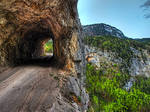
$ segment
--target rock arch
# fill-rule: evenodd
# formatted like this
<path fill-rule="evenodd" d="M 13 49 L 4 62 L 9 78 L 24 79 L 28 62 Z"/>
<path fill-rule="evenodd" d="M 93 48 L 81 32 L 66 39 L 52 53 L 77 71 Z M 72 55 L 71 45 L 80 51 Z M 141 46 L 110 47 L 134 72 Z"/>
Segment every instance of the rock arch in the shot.
<path fill-rule="evenodd" d="M 1 0 L 0 3 L 0 65 L 2 66 L 15 65 L 19 58 L 20 58 L 32 55 L 33 50 L 37 49 L 32 48 L 29 44 L 38 44 L 34 46 L 39 46 L 39 50 L 35 55 L 41 52 L 40 47 L 38 40 L 42 41 L 50 37 L 53 38 L 54 44 L 54 57 L 57 62 L 63 65 L 64 68 L 73 72 L 78 73 L 82 72 L 82 68 L 84 63 L 84 52 L 82 44 L 82 37 L 80 21 L 79 21 L 77 9 L 77 0 Z"/>

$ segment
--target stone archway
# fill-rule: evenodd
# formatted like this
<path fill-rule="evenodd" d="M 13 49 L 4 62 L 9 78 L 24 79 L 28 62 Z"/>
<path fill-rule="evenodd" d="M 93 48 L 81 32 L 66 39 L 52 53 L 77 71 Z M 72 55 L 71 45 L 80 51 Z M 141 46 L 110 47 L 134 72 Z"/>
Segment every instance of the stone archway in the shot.
<path fill-rule="evenodd" d="M 48 39 L 46 38 L 52 37 L 54 42 L 54 56 L 55 60 L 62 65 L 65 69 L 70 70 L 77 73 L 82 72 L 84 61 L 82 41 L 81 27 L 78 16 L 77 7 L 77 0 L 22 0 L 1 0 L 0 3 L 0 65 L 3 66 L 13 65 L 17 62 L 19 58 L 23 58 L 27 56 L 27 57 L 32 55 L 34 54 L 31 53 L 37 48 L 28 49 L 32 46 L 26 45 L 25 42 L 33 44 L 35 44 L 39 43 L 37 38 L 36 41 L 38 42 L 34 42 L 35 37 L 38 37 L 40 41 L 41 40 Z M 40 46 L 39 48 L 38 52 L 33 55 L 36 55 L 38 55 L 39 51 L 40 52 Z M 24 50 L 23 51 L 22 53 L 20 49 Z M 35 46 L 39 46 L 41 45 L 33 45 Z M 41 35 L 40 37 L 38 36 Z"/>
<path fill-rule="evenodd" d="M 54 36 L 52 32 L 51 33 L 51 29 L 41 28 L 43 27 L 39 24 L 35 25 L 32 29 L 27 30 L 24 34 L 20 39 L 18 45 L 18 57 L 17 61 L 18 61 L 17 63 L 23 64 L 25 60 L 26 61 L 31 61 L 32 59 L 36 59 L 37 57 L 37 59 L 41 57 L 41 59 L 43 54 L 44 56 L 44 43 L 50 39 L 54 40 Z"/>

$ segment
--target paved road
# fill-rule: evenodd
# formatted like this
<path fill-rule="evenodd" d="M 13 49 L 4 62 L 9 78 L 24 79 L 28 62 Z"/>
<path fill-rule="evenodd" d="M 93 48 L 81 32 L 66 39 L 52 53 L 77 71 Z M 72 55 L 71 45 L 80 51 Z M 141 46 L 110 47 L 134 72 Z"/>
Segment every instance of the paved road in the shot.
<path fill-rule="evenodd" d="M 55 99 L 54 99 L 58 92 L 57 93 L 58 90 L 57 85 L 58 87 L 58 82 L 51 77 L 50 73 L 52 72 L 52 68 L 48 67 L 30 66 L 23 66 L 21 67 L 11 68 L 4 72 L 0 74 L 0 112 L 44 112 L 49 111 Z"/>

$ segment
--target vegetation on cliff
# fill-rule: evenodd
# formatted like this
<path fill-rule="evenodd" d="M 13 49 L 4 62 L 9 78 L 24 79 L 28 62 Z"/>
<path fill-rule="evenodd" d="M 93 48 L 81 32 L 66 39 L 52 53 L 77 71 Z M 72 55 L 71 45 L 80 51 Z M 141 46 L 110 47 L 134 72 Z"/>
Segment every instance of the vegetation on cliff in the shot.
<path fill-rule="evenodd" d="M 84 42 L 87 45 L 100 49 L 102 51 L 104 51 L 113 52 L 115 55 L 117 59 L 118 57 L 122 58 L 122 66 L 125 67 L 129 67 L 131 63 L 131 59 L 134 58 L 138 58 L 140 57 L 136 57 L 138 56 L 134 54 L 132 48 L 139 51 L 139 52 L 141 56 L 140 58 L 142 58 L 144 60 L 146 60 L 146 58 L 144 54 L 143 55 L 143 50 L 145 50 L 150 51 L 150 48 L 147 43 L 146 45 L 145 43 L 130 39 L 126 38 L 123 39 L 121 38 L 110 36 L 97 36 L 93 37 L 85 37 Z"/>
<path fill-rule="evenodd" d="M 136 39 L 137 41 L 142 42 L 146 45 L 149 46 L 150 46 L 150 38 L 145 38 L 141 39 Z"/>
<path fill-rule="evenodd" d="M 87 66 L 86 75 L 87 79 L 86 80 L 87 90 L 89 93 L 91 101 L 91 107 L 89 110 L 89 112 L 90 112 L 93 110 L 96 112 L 104 111 L 105 112 L 130 112 L 128 111 L 135 112 L 146 112 L 150 111 L 150 106 L 149 108 L 150 100 L 150 92 L 145 91 L 145 88 L 143 91 L 143 86 L 144 88 L 145 84 L 150 83 L 150 80 L 147 80 L 145 83 L 143 79 L 142 82 L 140 85 L 140 87 L 136 86 L 134 86 L 128 91 L 126 91 L 123 85 L 124 85 L 129 78 L 129 76 L 120 72 L 118 67 L 116 65 L 112 65 L 112 67 L 109 66 L 108 68 L 104 67 L 106 66 L 104 63 L 104 66 L 98 69 L 97 69 L 93 66 L 89 64 Z"/>
<path fill-rule="evenodd" d="M 99 68 L 93 65 L 89 64 L 87 64 L 86 73 L 86 82 L 87 90 L 89 94 L 91 102 L 89 112 L 92 112 L 92 110 L 95 112 L 102 112 L 100 111 L 109 112 L 149 112 L 150 110 L 150 78 L 147 78 L 142 76 L 138 76 L 132 77 L 135 81 L 132 87 L 128 90 L 127 90 L 125 85 L 128 83 L 131 78 L 131 77 L 128 72 L 124 72 L 120 67 L 121 66 L 117 64 L 107 63 L 102 63 L 101 61 Z M 85 37 L 84 41 L 86 45 L 97 48 L 99 50 L 104 51 L 111 52 L 115 54 L 116 59 L 120 57 L 122 60 L 123 67 L 129 67 L 131 63 L 131 59 L 134 58 L 142 58 L 142 60 L 146 60 L 146 58 L 143 52 L 146 50 L 149 52 L 150 50 L 149 43 L 130 39 L 123 39 L 115 37 L 109 36 L 100 36 L 96 37 Z"/>
<path fill-rule="evenodd" d="M 136 80 L 133 85 L 134 88 L 138 89 L 143 92 L 147 94 L 150 94 L 150 78 L 145 77 L 141 76 L 136 76 L 135 78 Z"/>

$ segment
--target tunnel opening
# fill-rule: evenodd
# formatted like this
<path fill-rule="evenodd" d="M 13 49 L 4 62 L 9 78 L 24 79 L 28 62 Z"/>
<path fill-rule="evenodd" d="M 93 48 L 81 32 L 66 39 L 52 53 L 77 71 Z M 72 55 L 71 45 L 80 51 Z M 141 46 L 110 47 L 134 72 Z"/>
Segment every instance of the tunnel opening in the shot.
<path fill-rule="evenodd" d="M 43 42 L 44 46 L 43 44 L 44 54 L 41 55 L 43 56 L 53 56 L 53 51 L 54 53 L 53 46 L 53 40 L 51 39 L 47 40 L 49 41 L 45 41 Z"/>
<path fill-rule="evenodd" d="M 35 29 L 27 31 L 21 39 L 19 43 L 19 47 L 18 45 L 19 51 L 19 56 L 17 60 L 18 60 L 17 63 L 18 61 L 17 65 L 24 65 L 28 64 L 33 65 L 47 65 L 51 64 L 52 61 L 54 56 L 53 54 L 54 50 L 53 51 L 54 45 L 54 36 L 52 32 L 48 29 L 38 28 L 39 29 Z"/>

